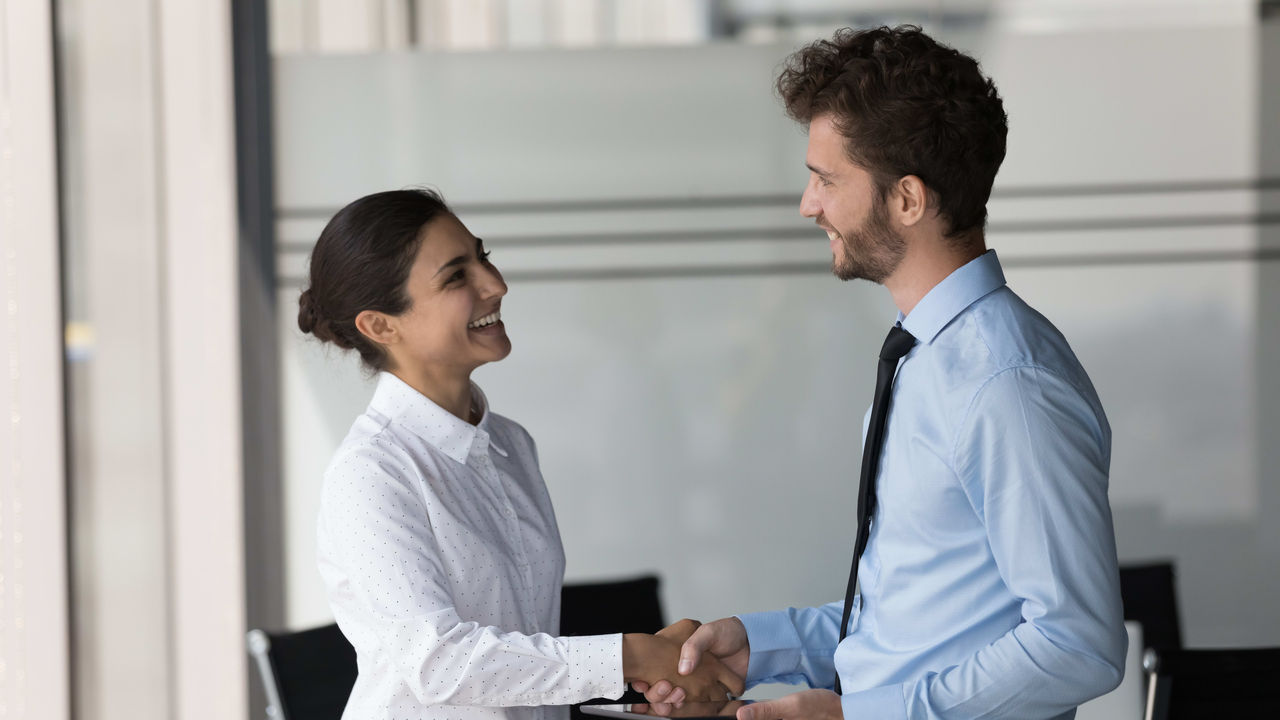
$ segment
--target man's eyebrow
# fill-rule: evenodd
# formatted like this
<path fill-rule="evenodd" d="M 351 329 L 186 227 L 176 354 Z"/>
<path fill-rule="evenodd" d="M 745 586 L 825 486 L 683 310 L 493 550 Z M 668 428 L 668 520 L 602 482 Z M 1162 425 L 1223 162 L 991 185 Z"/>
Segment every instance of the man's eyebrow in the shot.
<path fill-rule="evenodd" d="M 830 173 L 827 171 L 818 168 L 806 162 L 806 167 L 812 172 L 818 175 L 825 177 L 829 177 Z"/>

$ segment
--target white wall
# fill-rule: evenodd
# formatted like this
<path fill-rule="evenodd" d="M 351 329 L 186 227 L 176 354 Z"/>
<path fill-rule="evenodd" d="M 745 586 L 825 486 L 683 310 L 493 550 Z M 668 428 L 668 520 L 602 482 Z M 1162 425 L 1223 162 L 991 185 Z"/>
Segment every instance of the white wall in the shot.
<path fill-rule="evenodd" d="M 830 601 L 841 594 L 850 550 L 861 416 L 870 399 L 874 352 L 895 312 L 881 288 L 833 280 L 825 240 L 794 212 L 804 180 L 802 133 L 784 117 L 770 89 L 783 46 L 714 46 L 693 48 L 283 58 L 276 62 L 278 187 L 284 372 L 288 618 L 296 626 L 329 619 L 313 559 L 314 516 L 322 467 L 369 395 L 355 362 L 300 338 L 293 317 L 309 244 L 335 209 L 367 192 L 428 182 L 442 189 L 474 232 L 484 237 L 512 285 L 503 313 L 516 348 L 509 359 L 476 373 L 496 409 L 526 424 L 537 440 L 569 556 L 569 580 L 661 571 L 668 615 L 713 618 L 727 613 Z M 1062 328 L 1095 380 L 1115 430 L 1111 494 L 1122 561 L 1170 557 L 1178 561 L 1186 638 L 1192 644 L 1280 644 L 1278 534 L 1267 530 L 1280 506 L 1274 471 L 1259 459 L 1277 433 L 1276 393 L 1258 394 L 1275 372 L 1260 360 L 1258 337 L 1277 301 L 1260 279 L 1276 262 L 1257 259 L 1278 247 L 1251 219 L 1280 196 L 1253 188 L 1261 137 L 1256 27 L 1225 25 L 1210 29 L 974 33 L 946 38 L 979 57 L 1004 94 L 1011 121 L 1010 149 L 991 208 L 990 244 L 1002 254 L 1011 285 Z"/>
<path fill-rule="evenodd" d="M 62 409 L 62 369 L 59 325 L 59 235 L 54 71 L 50 4 L 0 1 L 0 303 L 0 355 L 5 363 L 0 398 L 4 412 L 0 427 L 0 716 L 17 719 L 65 720 L 71 716 L 67 582 L 67 516 Z"/>

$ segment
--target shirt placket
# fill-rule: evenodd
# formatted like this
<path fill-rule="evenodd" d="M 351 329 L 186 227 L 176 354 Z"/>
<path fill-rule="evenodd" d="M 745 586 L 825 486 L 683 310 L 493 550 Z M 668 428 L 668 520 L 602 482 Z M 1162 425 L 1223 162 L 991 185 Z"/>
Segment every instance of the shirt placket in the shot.
<path fill-rule="evenodd" d="M 496 489 L 501 505 L 501 513 L 504 519 L 514 556 L 526 593 L 532 593 L 533 589 L 532 569 L 529 562 L 523 535 L 521 531 L 518 514 L 510 498 L 502 475 L 497 469 L 492 460 L 488 436 L 482 430 L 477 433 L 475 447 L 478 465 L 484 477 Z M 522 608 L 522 614 L 528 615 Z"/>

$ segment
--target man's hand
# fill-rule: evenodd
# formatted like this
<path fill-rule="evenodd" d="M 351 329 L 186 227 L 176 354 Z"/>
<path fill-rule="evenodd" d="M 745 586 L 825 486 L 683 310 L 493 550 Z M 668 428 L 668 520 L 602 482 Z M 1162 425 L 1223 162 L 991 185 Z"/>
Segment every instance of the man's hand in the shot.
<path fill-rule="evenodd" d="M 676 674 L 675 670 L 684 651 L 682 643 L 693 634 L 693 630 L 698 627 L 697 621 L 684 620 L 654 635 L 628 634 L 623 635 L 623 660 L 624 678 L 634 686 L 646 687 L 659 684 L 679 691 L 681 700 L 724 701 L 729 694 L 736 695 L 743 693 L 744 682 L 741 674 L 730 670 L 714 656 L 706 657 L 695 670 Z"/>
<path fill-rule="evenodd" d="M 736 720 L 843 720 L 843 712 L 840 696 L 829 690 L 821 689 L 814 689 L 791 694 L 775 700 L 757 702 L 737 709 Z"/>
<path fill-rule="evenodd" d="M 695 671 L 702 662 L 705 654 L 717 659 L 740 680 L 735 695 L 742 693 L 742 683 L 748 668 L 750 652 L 746 629 L 736 617 L 728 617 L 704 625 L 692 620 L 683 620 L 659 632 L 660 636 L 683 641 L 678 670 L 681 676 Z M 632 683 L 633 688 L 643 693 L 650 703 L 679 705 L 688 698 L 682 689 L 663 679 L 651 685 L 641 682 Z"/>

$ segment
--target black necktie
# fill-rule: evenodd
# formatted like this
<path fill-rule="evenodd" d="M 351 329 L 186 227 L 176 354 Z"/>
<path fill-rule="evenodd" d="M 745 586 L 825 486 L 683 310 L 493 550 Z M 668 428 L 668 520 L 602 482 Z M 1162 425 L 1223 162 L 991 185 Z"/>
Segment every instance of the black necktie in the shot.
<path fill-rule="evenodd" d="M 888 408 L 893 383 L 899 360 L 908 353 L 917 340 L 899 324 L 890 329 L 880 352 L 876 385 L 869 424 L 863 452 L 857 503 L 858 522 L 855 546 L 842 615 L 839 639 L 843 640 L 846 636 L 854 597 L 860 558 L 866 547 L 872 517 L 874 513 L 876 477 L 884 438 Z M 834 686 L 837 693 L 841 692 L 838 672 Z"/>

